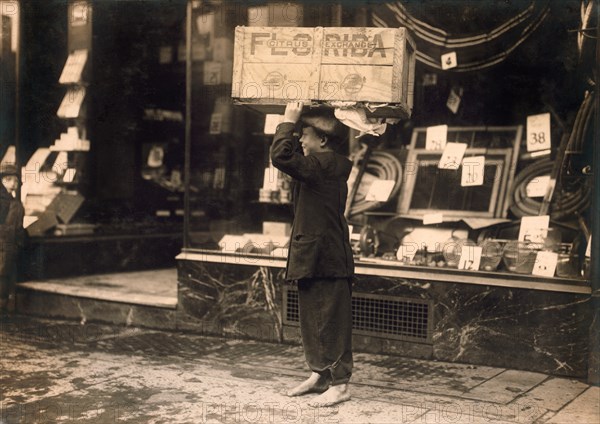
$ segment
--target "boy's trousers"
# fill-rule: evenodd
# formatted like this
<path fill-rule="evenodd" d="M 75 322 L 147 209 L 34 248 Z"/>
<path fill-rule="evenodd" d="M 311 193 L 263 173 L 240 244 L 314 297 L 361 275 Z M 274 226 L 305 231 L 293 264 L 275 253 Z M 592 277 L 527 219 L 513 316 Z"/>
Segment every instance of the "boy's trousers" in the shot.
<path fill-rule="evenodd" d="M 312 278 L 298 280 L 299 306 L 299 311 L 302 342 L 307 363 L 312 371 L 330 379 L 333 385 L 348 383 L 352 373 L 353 364 L 352 347 L 351 278 Z"/>

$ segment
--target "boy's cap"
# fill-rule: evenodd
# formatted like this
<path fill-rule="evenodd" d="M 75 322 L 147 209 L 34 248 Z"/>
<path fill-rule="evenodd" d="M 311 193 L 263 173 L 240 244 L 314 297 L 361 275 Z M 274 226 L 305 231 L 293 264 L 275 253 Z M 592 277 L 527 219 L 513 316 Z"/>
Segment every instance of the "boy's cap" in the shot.
<path fill-rule="evenodd" d="M 343 137 L 345 131 L 344 125 L 336 118 L 331 114 L 331 116 L 325 113 L 317 114 L 312 114 L 308 113 L 303 115 L 301 119 L 303 124 L 310 126 L 318 130 L 327 135 L 332 136 Z"/>
<path fill-rule="evenodd" d="M 13 164 L 11 163 L 0 164 L 0 177 L 11 176 L 15 176 L 20 177 L 17 167 Z"/>

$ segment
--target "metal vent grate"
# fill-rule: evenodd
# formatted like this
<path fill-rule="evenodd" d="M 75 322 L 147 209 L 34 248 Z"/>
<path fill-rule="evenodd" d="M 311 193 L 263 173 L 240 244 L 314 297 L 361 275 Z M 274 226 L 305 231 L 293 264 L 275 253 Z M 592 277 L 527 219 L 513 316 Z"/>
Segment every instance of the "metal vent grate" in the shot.
<path fill-rule="evenodd" d="M 395 339 L 414 341 L 422 343 L 432 343 L 431 335 L 432 331 L 432 302 L 427 300 L 361 293 L 353 292 L 352 299 L 353 333 Z M 284 324 L 299 326 L 298 292 L 295 288 L 285 287 L 283 293 L 284 299 Z"/>

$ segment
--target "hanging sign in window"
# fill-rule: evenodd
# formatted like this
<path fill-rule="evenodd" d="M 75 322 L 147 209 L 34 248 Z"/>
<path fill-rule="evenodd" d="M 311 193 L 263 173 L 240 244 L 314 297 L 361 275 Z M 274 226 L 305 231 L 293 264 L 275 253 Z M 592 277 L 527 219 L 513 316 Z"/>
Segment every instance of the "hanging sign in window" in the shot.
<path fill-rule="evenodd" d="M 426 141 L 425 146 L 426 150 L 443 150 L 446 144 L 447 139 L 448 125 L 439 125 L 437 126 L 432 126 L 427 128 L 426 133 Z"/>
<path fill-rule="evenodd" d="M 461 186 L 465 187 L 470 186 L 479 186 L 483 185 L 484 180 L 485 160 L 485 156 L 473 156 L 471 157 L 463 158 L 462 163 Z"/>
<path fill-rule="evenodd" d="M 550 113 L 545 113 L 543 114 L 533 115 L 527 117 L 527 151 L 529 152 L 547 150 L 551 148 L 550 117 Z"/>

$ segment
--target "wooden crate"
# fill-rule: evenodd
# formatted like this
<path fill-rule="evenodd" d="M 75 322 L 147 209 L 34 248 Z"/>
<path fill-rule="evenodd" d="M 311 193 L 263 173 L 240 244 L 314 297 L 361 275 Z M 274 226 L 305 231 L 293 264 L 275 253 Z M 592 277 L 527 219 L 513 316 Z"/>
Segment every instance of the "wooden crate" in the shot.
<path fill-rule="evenodd" d="M 345 27 L 317 28 L 263 27 L 236 27 L 232 96 L 238 103 L 261 105 L 281 105 L 293 100 L 306 100 L 318 103 L 333 101 L 349 101 L 392 104 L 396 116 L 409 117 L 412 109 L 414 84 L 415 50 L 414 43 L 405 28 L 361 28 Z"/>
<path fill-rule="evenodd" d="M 405 28 L 341 28 L 333 27 L 324 29 L 321 52 L 318 100 L 335 101 L 356 101 L 390 103 L 400 104 L 410 111 L 413 104 L 415 53 L 414 43 Z"/>
<path fill-rule="evenodd" d="M 322 36 L 322 32 L 315 28 L 277 27 L 237 27 L 235 33 L 235 45 L 232 90 L 232 97 L 247 102 L 283 104 L 291 100 L 316 98 L 318 89 L 319 41 L 316 37 Z"/>

